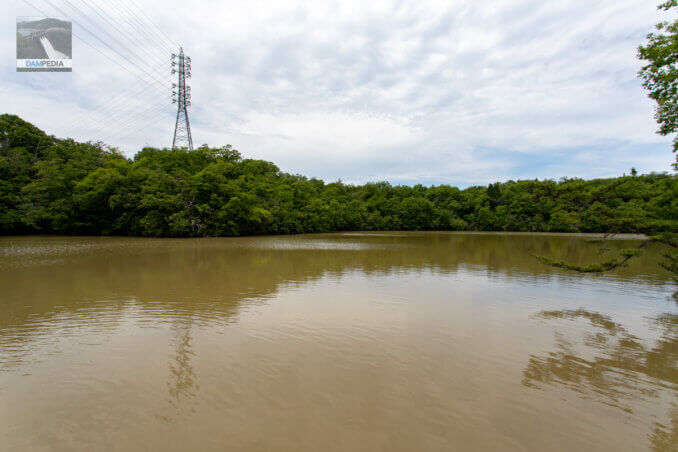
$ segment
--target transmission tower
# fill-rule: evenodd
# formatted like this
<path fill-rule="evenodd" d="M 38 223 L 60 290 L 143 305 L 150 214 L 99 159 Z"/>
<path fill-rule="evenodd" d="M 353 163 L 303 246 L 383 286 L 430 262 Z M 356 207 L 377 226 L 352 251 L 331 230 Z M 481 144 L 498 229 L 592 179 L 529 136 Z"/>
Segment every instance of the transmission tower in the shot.
<path fill-rule="evenodd" d="M 187 148 L 193 151 L 193 145 L 187 109 L 191 106 L 191 98 L 190 87 L 186 83 L 186 79 L 191 77 L 191 61 L 190 57 L 184 55 L 183 48 L 180 47 L 180 51 L 178 55 L 172 53 L 172 74 L 178 73 L 178 82 L 173 84 L 173 96 L 172 103 L 177 103 L 177 113 L 172 149 L 183 148 Z"/>

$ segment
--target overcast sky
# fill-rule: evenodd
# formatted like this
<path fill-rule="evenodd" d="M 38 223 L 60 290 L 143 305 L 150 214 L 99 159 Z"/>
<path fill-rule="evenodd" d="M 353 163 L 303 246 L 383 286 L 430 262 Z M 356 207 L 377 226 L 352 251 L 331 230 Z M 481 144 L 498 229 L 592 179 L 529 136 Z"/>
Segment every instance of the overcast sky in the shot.
<path fill-rule="evenodd" d="M 649 0 L 576 1 L 572 0 L 432 1 L 278 1 L 134 0 L 167 36 L 119 33 L 143 18 L 128 0 L 94 0 L 94 9 L 80 0 L 27 0 L 49 16 L 63 16 L 55 6 L 74 18 L 74 32 L 89 44 L 73 39 L 73 73 L 15 73 L 15 17 L 43 15 L 21 0 L 0 1 L 0 23 L 6 38 L 0 41 L 0 112 L 16 113 L 52 134 L 84 140 L 100 139 L 131 156 L 145 145 L 170 146 L 174 124 L 169 76 L 169 55 L 157 40 L 172 48 L 181 44 L 193 61 L 191 120 L 194 144 L 233 145 L 247 157 L 271 160 L 285 171 L 331 180 L 360 183 L 376 179 L 408 184 L 446 183 L 464 186 L 518 178 L 601 177 L 619 175 L 634 166 L 641 172 L 668 171 L 673 158 L 668 138 L 656 136 L 652 105 L 635 76 L 641 65 L 635 51 L 655 23 L 667 17 Z M 164 84 L 145 85 L 151 76 L 142 74 L 89 33 L 100 26 L 99 37 Z M 68 7 L 69 2 L 85 13 L 87 19 Z M 124 63 L 114 65 L 104 54 Z"/>

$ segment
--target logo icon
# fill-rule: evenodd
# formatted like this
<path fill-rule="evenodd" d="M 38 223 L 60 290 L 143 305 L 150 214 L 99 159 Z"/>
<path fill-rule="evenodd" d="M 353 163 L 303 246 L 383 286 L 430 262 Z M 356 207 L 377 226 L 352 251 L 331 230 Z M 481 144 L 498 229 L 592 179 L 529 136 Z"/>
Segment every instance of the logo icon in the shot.
<path fill-rule="evenodd" d="M 72 72 L 72 23 L 70 19 L 60 18 L 34 17 L 17 17 L 17 72 Z"/>

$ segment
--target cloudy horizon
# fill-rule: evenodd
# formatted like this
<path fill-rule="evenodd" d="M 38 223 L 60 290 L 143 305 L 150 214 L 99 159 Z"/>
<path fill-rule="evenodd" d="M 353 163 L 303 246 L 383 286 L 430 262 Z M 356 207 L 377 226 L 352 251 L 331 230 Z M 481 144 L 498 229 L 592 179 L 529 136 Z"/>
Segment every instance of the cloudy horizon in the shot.
<path fill-rule="evenodd" d="M 270 160 L 287 172 L 334 181 L 357 183 L 380 180 L 403 184 L 447 184 L 464 186 L 516 179 L 617 176 L 635 167 L 639 172 L 668 171 L 674 159 L 669 138 L 657 135 L 652 104 L 636 75 L 642 64 L 636 57 L 636 49 L 657 22 L 668 18 L 653 2 L 608 0 L 589 3 L 520 1 L 456 2 L 451 1 L 295 2 L 241 1 L 163 2 L 163 7 L 150 0 L 136 2 L 168 37 L 169 48 L 180 44 L 192 58 L 192 106 L 189 111 L 194 144 L 232 145 L 246 157 Z M 161 88 L 147 89 L 142 77 L 121 68 L 105 57 L 109 50 L 86 33 L 99 20 L 92 9 L 90 23 L 59 0 L 14 0 L 0 6 L 0 20 L 4 29 L 15 30 L 17 17 L 42 15 L 32 5 L 56 18 L 72 12 L 74 33 L 90 43 L 73 38 L 73 73 L 15 73 L 15 40 L 0 43 L 5 83 L 0 85 L 1 111 L 18 115 L 51 134 L 83 140 L 101 140 L 131 156 L 144 146 L 170 147 L 175 115 L 171 101 L 170 56 L 152 42 L 116 40 L 122 46 L 136 44 L 148 70 L 167 84 L 166 94 Z M 112 24 L 125 23 L 125 11 L 106 7 Z M 114 37 L 100 36 L 113 46 Z M 70 0 L 88 13 L 82 2 Z"/>

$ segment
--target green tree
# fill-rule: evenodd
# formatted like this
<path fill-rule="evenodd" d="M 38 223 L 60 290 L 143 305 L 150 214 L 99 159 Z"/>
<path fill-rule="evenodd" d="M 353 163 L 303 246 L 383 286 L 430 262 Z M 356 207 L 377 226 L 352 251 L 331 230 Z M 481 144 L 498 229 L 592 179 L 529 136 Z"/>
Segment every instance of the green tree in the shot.
<path fill-rule="evenodd" d="M 658 131 L 661 135 L 669 135 L 678 132 L 678 19 L 673 21 L 665 21 L 656 25 L 656 31 L 647 35 L 648 42 L 638 47 L 638 57 L 648 63 L 640 70 L 639 75 L 643 82 L 643 86 L 649 91 L 649 97 L 656 101 L 655 117 L 660 127 Z M 661 4 L 658 8 L 669 12 L 678 6 L 678 0 L 670 0 Z M 673 148 L 674 152 L 678 151 L 678 136 L 673 140 Z"/>
<path fill-rule="evenodd" d="M 617 232 L 633 230 L 654 235 L 634 249 L 622 250 L 620 256 L 600 263 L 581 266 L 540 256 L 535 256 L 545 264 L 581 272 L 598 272 L 607 271 L 623 265 L 626 261 L 639 253 L 641 248 L 651 241 L 660 242 L 667 247 L 666 260 L 660 264 L 674 274 L 674 278 L 678 283 L 678 240 L 670 222 L 662 221 L 648 216 L 648 210 L 661 211 L 660 218 L 675 218 L 678 211 L 676 207 L 677 192 L 673 181 L 666 188 L 663 194 L 657 194 L 650 204 L 637 202 L 638 198 L 647 199 L 647 187 L 637 183 L 637 171 L 632 167 L 630 178 L 624 177 L 606 186 L 596 188 L 585 202 L 581 218 L 584 230 Z M 656 25 L 656 31 L 647 35 L 647 44 L 638 46 L 638 58 L 648 63 L 638 72 L 644 87 L 648 92 L 649 97 L 656 101 L 655 118 L 659 125 L 658 134 L 668 135 L 678 132 L 678 20 L 662 22 Z M 658 6 L 660 10 L 671 11 L 678 6 L 678 0 L 668 0 Z M 673 138 L 673 151 L 678 153 L 678 137 Z M 562 226 L 566 216 L 560 213 L 556 221 Z M 673 167 L 678 170 L 678 157 Z"/>
<path fill-rule="evenodd" d="M 639 46 L 638 53 L 639 58 L 648 62 L 641 70 L 639 75 L 643 81 L 643 85 L 649 92 L 649 97 L 656 101 L 655 117 L 660 127 L 658 132 L 662 135 L 669 135 L 678 131 L 678 19 L 671 21 L 664 21 L 656 25 L 656 31 L 647 35 L 648 41 L 646 45 Z M 678 241 L 674 235 L 663 240 L 673 249 L 666 254 L 667 260 L 663 265 L 674 273 L 674 277 L 678 282 Z M 678 0 L 669 0 L 659 5 L 659 9 L 666 11 L 673 11 L 678 5 Z M 678 152 L 678 137 L 674 137 L 673 144 L 673 151 Z M 678 156 L 673 168 L 678 169 Z"/>
<path fill-rule="evenodd" d="M 143 148 L 130 160 L 102 143 L 82 143 L 52 137 L 14 115 L 0 115 L 0 233 L 114 234 L 165 237 L 186 237 L 370 230 L 460 230 L 641 232 L 651 234 L 678 230 L 678 178 L 664 174 L 656 174 L 589 180 L 576 179 L 511 181 L 463 189 L 449 186 L 393 186 L 386 181 L 353 186 L 340 181 L 329 183 L 283 172 L 271 162 L 244 158 L 230 146 L 215 148 L 201 146 L 193 151 Z"/>

